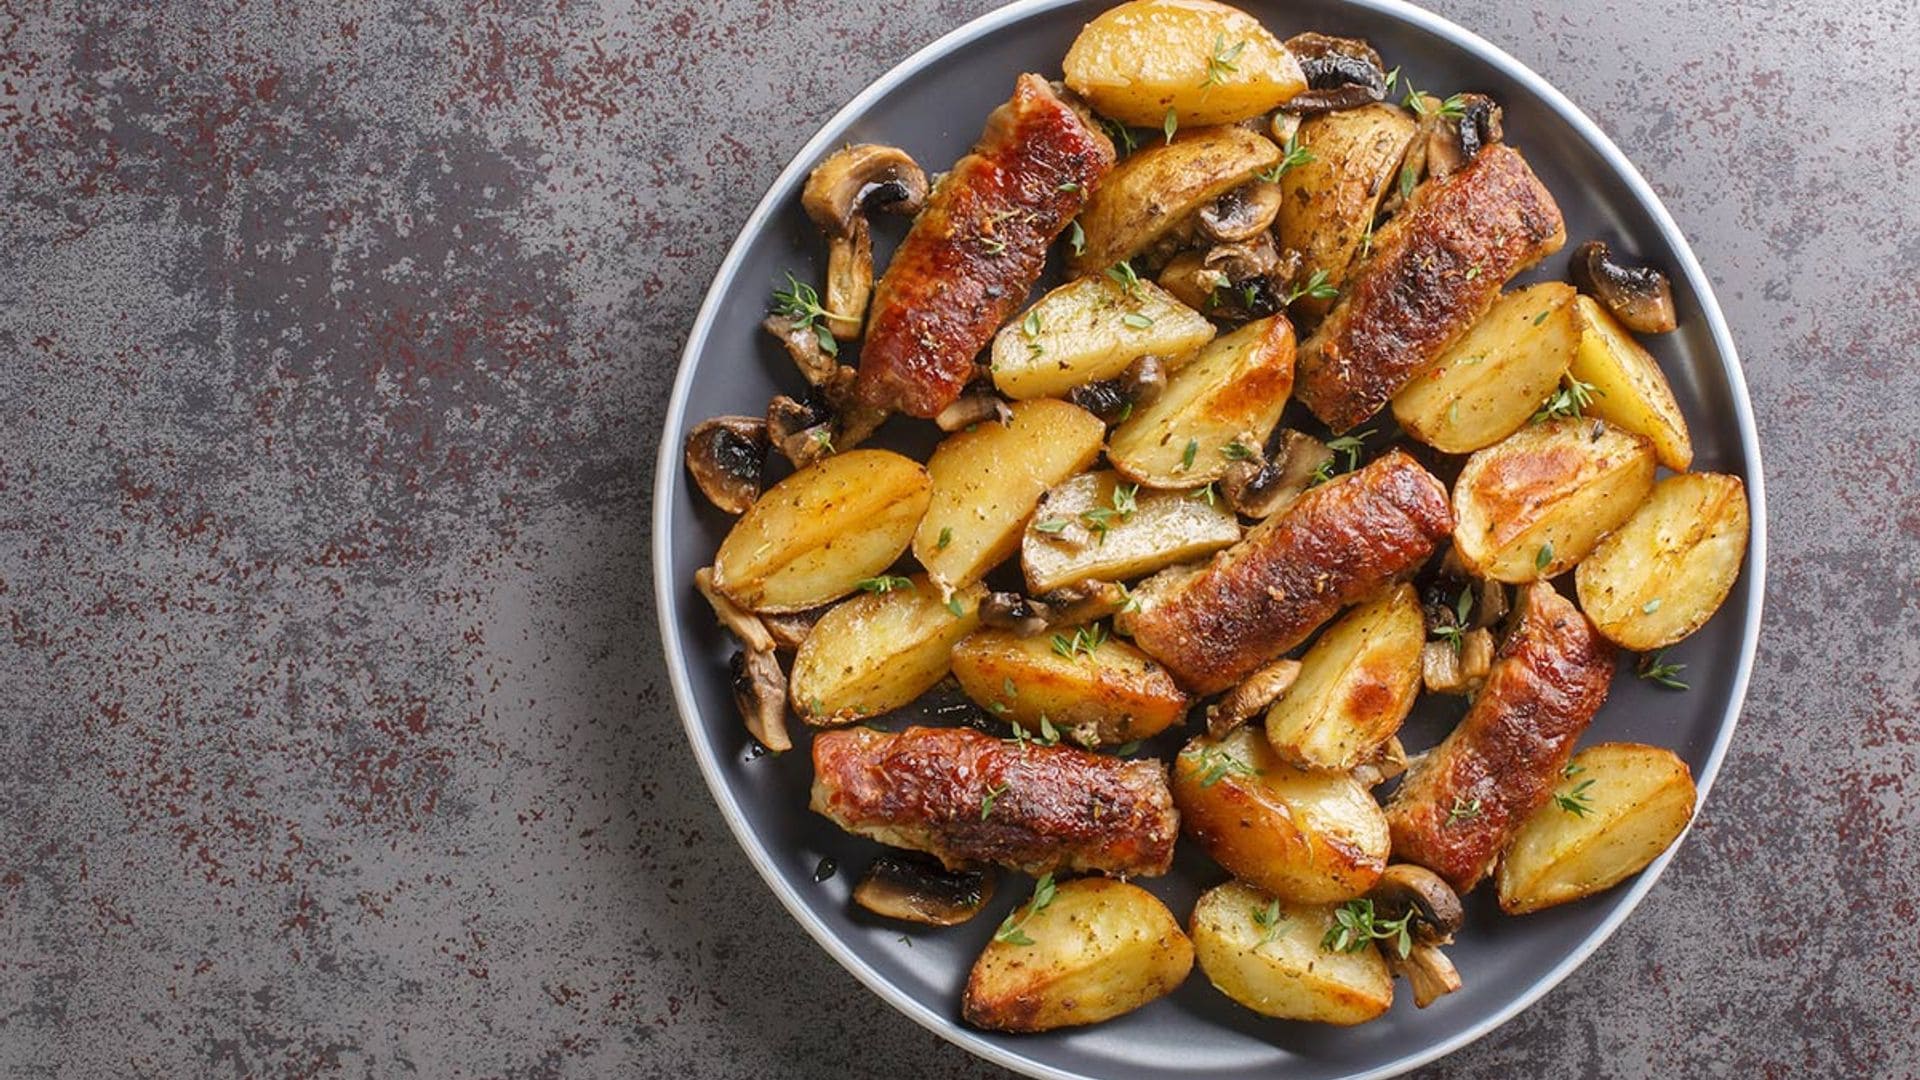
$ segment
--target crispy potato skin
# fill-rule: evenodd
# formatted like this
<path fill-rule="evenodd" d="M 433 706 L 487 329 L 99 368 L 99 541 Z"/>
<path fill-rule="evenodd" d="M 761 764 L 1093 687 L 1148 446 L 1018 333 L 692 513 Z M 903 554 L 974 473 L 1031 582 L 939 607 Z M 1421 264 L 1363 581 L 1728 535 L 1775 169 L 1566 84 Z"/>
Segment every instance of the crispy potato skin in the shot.
<path fill-rule="evenodd" d="M 1035 875 L 1064 870 L 1158 877 L 1169 869 L 1179 825 L 1163 762 L 1129 761 L 1065 747 L 1019 746 L 972 729 L 912 727 L 898 734 L 859 728 L 821 733 L 813 742 L 815 776 L 810 807 L 850 831 L 895 846 L 931 853 L 950 867 L 988 861 Z M 991 793 L 991 811 L 981 815 Z"/>
<path fill-rule="evenodd" d="M 1425 186 L 1415 200 L 1375 237 L 1374 254 L 1350 280 L 1347 291 L 1300 351 L 1298 397 L 1335 432 L 1348 430 L 1374 414 L 1419 371 L 1486 312 L 1508 279 L 1565 244 L 1564 222 L 1552 197 L 1516 151 L 1500 143 L 1481 152 L 1462 170 Z"/>
<path fill-rule="evenodd" d="M 1606 699 L 1614 667 L 1614 650 L 1575 606 L 1543 581 L 1524 588 L 1516 623 L 1502 643 L 1487 682 L 1458 726 L 1408 774 L 1387 808 L 1394 858 L 1421 864 L 1444 876 L 1462 895 L 1480 883 L 1523 820 L 1549 799 L 1576 741 Z M 1457 801 L 1479 803 L 1480 814 L 1466 819 L 1450 813 Z"/>
<path fill-rule="evenodd" d="M 1183 719 L 1189 700 L 1163 668 L 1123 641 L 1108 638 L 1094 652 L 1067 658 L 1058 655 L 1047 637 L 1022 638 L 1008 630 L 982 629 L 961 640 L 951 651 L 953 673 L 968 697 L 1001 719 L 1040 733 L 1042 716 L 1068 737 L 1087 747 L 1111 746 L 1155 735 Z"/>
<path fill-rule="evenodd" d="M 860 362 L 858 394 L 863 404 L 929 419 L 953 401 L 974 372 L 974 357 L 1018 308 L 1043 267 L 1048 246 L 1080 211 L 1089 191 L 1112 167 L 1116 156 L 1111 142 L 1056 96 L 1041 76 L 1025 74 L 1019 77 L 1012 99 L 991 115 L 981 139 L 933 191 L 876 287 Z"/>
<path fill-rule="evenodd" d="M 1185 129 L 1170 143 L 1157 143 L 1139 149 L 1118 165 L 1088 199 L 1080 218 L 1084 231 L 1084 250 L 1070 261 L 1070 271 L 1076 276 L 1094 275 L 1142 251 L 1209 202 L 1278 163 L 1283 152 L 1266 137 L 1238 126 Z"/>
<path fill-rule="evenodd" d="M 1226 690 L 1300 642 L 1335 613 L 1423 563 L 1454 526 L 1443 485 L 1405 453 L 1395 449 L 1361 469 L 1309 490 L 1284 514 L 1267 520 L 1201 571 L 1179 583 L 1130 621 L 1134 644 L 1169 668 L 1178 680 L 1198 694 Z"/>

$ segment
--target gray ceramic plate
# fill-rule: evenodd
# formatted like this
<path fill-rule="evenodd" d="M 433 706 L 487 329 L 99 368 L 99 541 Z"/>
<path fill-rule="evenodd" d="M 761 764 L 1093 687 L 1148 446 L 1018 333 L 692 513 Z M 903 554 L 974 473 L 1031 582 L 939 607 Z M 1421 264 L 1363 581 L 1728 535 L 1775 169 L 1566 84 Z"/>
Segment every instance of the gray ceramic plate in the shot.
<path fill-rule="evenodd" d="M 1575 969 L 1626 917 L 1666 866 L 1664 857 L 1638 878 L 1597 898 L 1523 918 L 1499 917 L 1485 889 L 1471 899 L 1468 925 L 1451 951 L 1466 988 L 1425 1011 L 1416 1011 L 1403 991 L 1388 1016 L 1348 1030 L 1266 1020 L 1229 1003 L 1198 972 L 1175 994 L 1123 1018 L 1087 1029 L 1020 1038 L 980 1033 L 957 1024 L 958 997 L 970 963 L 1003 915 L 1028 893 L 1025 879 L 1007 878 L 992 910 L 963 927 L 912 934 L 849 910 L 848 890 L 877 847 L 844 834 L 806 809 L 811 772 L 804 743 L 787 756 L 756 755 L 731 705 L 726 667 L 732 648 L 691 586 L 694 570 L 708 563 L 731 521 L 701 501 L 678 464 L 688 428 L 710 415 L 759 412 L 774 392 L 797 392 L 799 377 L 758 323 L 786 269 L 817 282 L 824 248 L 797 205 L 806 172 L 830 149 L 850 140 L 901 144 L 933 172 L 962 156 L 1021 71 L 1056 73 L 1072 37 L 1105 3 L 1027 0 L 982 17 L 925 47 L 857 96 L 805 145 L 756 208 L 721 266 L 689 337 L 662 434 L 653 527 L 658 609 L 677 706 L 713 796 L 749 857 L 799 923 L 862 982 L 915 1021 L 991 1061 L 1036 1077 L 1318 1078 L 1391 1076 L 1458 1048 L 1515 1015 Z M 1726 606 L 1708 626 L 1673 650 L 1695 689 L 1665 693 L 1624 675 L 1586 740 L 1635 740 L 1671 747 L 1690 763 L 1704 797 L 1729 743 L 1754 655 L 1763 591 L 1765 513 L 1755 427 L 1732 342 L 1703 272 L 1647 183 L 1594 123 L 1539 76 L 1468 31 L 1396 0 L 1240 0 L 1282 38 L 1306 29 L 1367 38 L 1422 89 L 1487 91 L 1506 106 L 1506 131 L 1557 196 L 1574 240 L 1597 236 L 1671 269 L 1681 329 L 1648 341 L 1672 380 L 1695 436 L 1696 469 L 1739 473 L 1747 482 L 1754 526 L 1747 567 Z M 1199 891 L 1224 876 L 1190 845 L 1184 845 L 1172 875 L 1146 884 L 1184 916 Z M 1436 741 L 1459 707 L 1423 702 L 1406 732 L 1411 749 Z M 932 443 L 931 425 L 895 421 L 881 444 L 923 456 Z M 823 857 L 844 868 L 823 883 L 813 879 Z M 898 727 L 924 714 L 911 708 L 888 719 Z M 1564 275 L 1563 255 L 1535 275 Z"/>

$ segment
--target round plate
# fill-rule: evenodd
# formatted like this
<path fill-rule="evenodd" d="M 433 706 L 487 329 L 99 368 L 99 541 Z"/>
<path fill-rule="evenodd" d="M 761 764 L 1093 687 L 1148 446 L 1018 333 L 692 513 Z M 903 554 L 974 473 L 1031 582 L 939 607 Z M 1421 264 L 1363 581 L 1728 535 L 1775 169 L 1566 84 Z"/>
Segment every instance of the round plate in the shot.
<path fill-rule="evenodd" d="M 691 585 L 732 523 L 694 492 L 679 461 L 689 427 L 712 415 L 761 413 L 772 394 L 801 390 L 798 372 L 758 324 L 786 271 L 819 282 L 825 246 L 799 208 L 799 192 L 812 165 L 849 140 L 900 144 L 932 173 L 963 156 L 1022 71 L 1054 74 L 1079 27 L 1107 4 L 1027 0 L 977 19 L 927 46 L 860 93 L 803 147 L 756 208 L 722 264 L 690 333 L 667 414 L 658 464 L 653 528 L 658 611 L 676 703 L 701 768 L 735 836 L 770 886 L 809 934 L 878 995 L 919 1023 L 988 1060 L 1035 1077 L 1351 1078 L 1392 1076 L 1460 1047 L 1518 1013 L 1572 971 L 1616 928 L 1654 883 L 1672 851 L 1635 879 L 1595 898 L 1521 918 L 1500 917 L 1485 887 L 1470 898 L 1468 923 L 1450 951 L 1465 987 L 1426 1010 L 1415 1010 L 1403 987 L 1385 1018 L 1351 1030 L 1265 1019 L 1226 1000 L 1198 972 L 1169 997 L 1106 1024 L 1034 1037 L 975 1032 L 958 1023 L 958 1000 L 971 963 L 1006 911 L 1025 899 L 1026 879 L 1009 875 L 990 909 L 963 927 L 911 932 L 851 909 L 848 892 L 877 848 L 806 810 L 811 775 L 806 736 L 786 755 L 757 754 L 731 703 L 727 663 L 734 648 Z M 1623 672 L 1585 741 L 1633 740 L 1671 747 L 1690 764 L 1704 798 L 1730 740 L 1754 656 L 1763 591 L 1765 511 L 1755 426 L 1732 342 L 1700 267 L 1649 186 L 1593 122 L 1536 74 L 1480 38 L 1432 14 L 1393 0 L 1291 0 L 1286 4 L 1241 2 L 1282 38 L 1307 29 L 1365 38 L 1422 89 L 1486 91 L 1505 107 L 1505 130 L 1555 195 L 1566 217 L 1570 244 L 1595 236 L 1671 270 L 1680 329 L 1645 341 L 1665 368 L 1693 430 L 1697 468 L 1745 477 L 1754 529 L 1746 569 L 1720 614 L 1669 656 L 1686 664 L 1691 693 L 1661 692 Z M 1225 876 L 1191 844 L 1182 844 L 1173 874 L 1145 884 L 1184 917 L 1197 894 Z M 1438 740 L 1462 707 L 1450 701 L 1423 701 L 1405 733 L 1410 750 Z M 925 457 L 935 434 L 930 424 L 895 420 L 876 443 Z M 877 263 L 903 230 L 884 221 L 876 227 Z M 1564 253 L 1529 276 L 1563 277 Z M 925 715 L 918 706 L 885 718 L 896 728 Z M 813 880 L 823 857 L 843 868 L 823 882 Z M 1169 735 L 1155 747 L 1170 755 L 1178 739 Z"/>

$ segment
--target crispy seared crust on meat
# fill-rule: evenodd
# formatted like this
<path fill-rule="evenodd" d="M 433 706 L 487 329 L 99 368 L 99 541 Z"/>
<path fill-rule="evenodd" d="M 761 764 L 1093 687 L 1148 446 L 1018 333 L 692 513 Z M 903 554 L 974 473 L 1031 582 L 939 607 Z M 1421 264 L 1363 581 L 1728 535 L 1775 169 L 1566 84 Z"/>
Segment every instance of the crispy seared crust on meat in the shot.
<path fill-rule="evenodd" d="M 1136 645 L 1164 665 L 1189 689 L 1204 695 L 1230 688 L 1296 645 L 1342 608 L 1365 598 L 1387 583 L 1418 568 L 1452 530 L 1452 519 L 1444 486 L 1409 456 L 1396 449 L 1359 470 L 1307 491 L 1285 514 L 1268 519 L 1199 572 L 1144 595 L 1144 608 L 1127 624 Z"/>
<path fill-rule="evenodd" d="M 973 374 L 976 355 L 1018 308 L 1043 269 L 1047 248 L 1080 211 L 1092 186 L 1112 168 L 1116 157 L 1111 141 L 1056 95 L 1040 75 L 1023 74 L 1011 99 L 991 115 L 979 142 L 936 187 L 875 288 L 859 369 L 858 395 L 864 405 L 930 419 L 952 402 Z"/>
<path fill-rule="evenodd" d="M 1463 895 L 1486 876 L 1522 820 L 1550 798 L 1578 738 L 1606 699 L 1614 667 L 1614 650 L 1575 606 L 1546 582 L 1536 582 L 1521 592 L 1513 626 L 1503 642 L 1485 685 L 1455 730 L 1408 773 L 1387 809 L 1394 859 L 1421 864 L 1444 876 Z M 1453 813 L 1455 806 L 1478 806 L 1475 814 Z"/>
<path fill-rule="evenodd" d="M 1065 747 L 1014 743 L 968 728 L 911 728 L 897 734 L 857 728 L 820 733 L 813 741 L 815 775 L 810 807 L 849 831 L 895 846 L 930 853 L 950 867 L 985 861 L 1035 874 L 1057 871 L 1094 871 L 1123 876 L 1159 876 L 1169 869 L 1178 827 L 1164 762 L 1124 760 Z"/>
<path fill-rule="evenodd" d="M 1297 396 L 1335 432 L 1348 430 L 1375 413 L 1412 378 L 1487 311 L 1507 280 L 1565 244 L 1564 221 L 1552 197 L 1518 152 L 1501 143 L 1481 151 L 1463 170 L 1425 185 L 1417 199 L 1376 235 L 1372 256 L 1350 281 L 1339 302 L 1299 351 Z"/>

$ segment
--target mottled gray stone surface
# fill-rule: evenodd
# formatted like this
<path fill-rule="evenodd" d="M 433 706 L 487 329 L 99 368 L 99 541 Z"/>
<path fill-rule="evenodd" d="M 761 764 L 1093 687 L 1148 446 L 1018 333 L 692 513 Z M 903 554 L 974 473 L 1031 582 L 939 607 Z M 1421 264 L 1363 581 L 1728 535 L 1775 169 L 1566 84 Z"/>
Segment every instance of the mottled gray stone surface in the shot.
<path fill-rule="evenodd" d="M 886 66 L 990 3 L 949 1 L 891 17 L 871 3 L 718 1 L 83 4 L 0 1 L 0 626 L 0 1075 L 850 1077 L 1000 1075 L 889 1012 L 801 934 L 750 871 L 694 774 L 662 675 L 647 559 L 650 470 L 667 385 L 701 291 L 754 200 L 816 124 Z M 1445 0 L 1435 6 L 1529 62 L 1600 118 L 1663 194 L 1715 282 L 1743 351 L 1766 447 L 1773 546 L 1766 638 L 1741 735 L 1690 842 L 1638 915 L 1566 986 L 1430 1076 L 1914 1076 L 1920 1067 L 1915 975 L 1920 675 L 1920 363 L 1920 225 L 1915 114 L 1900 88 L 1920 85 L 1910 4 Z"/>

